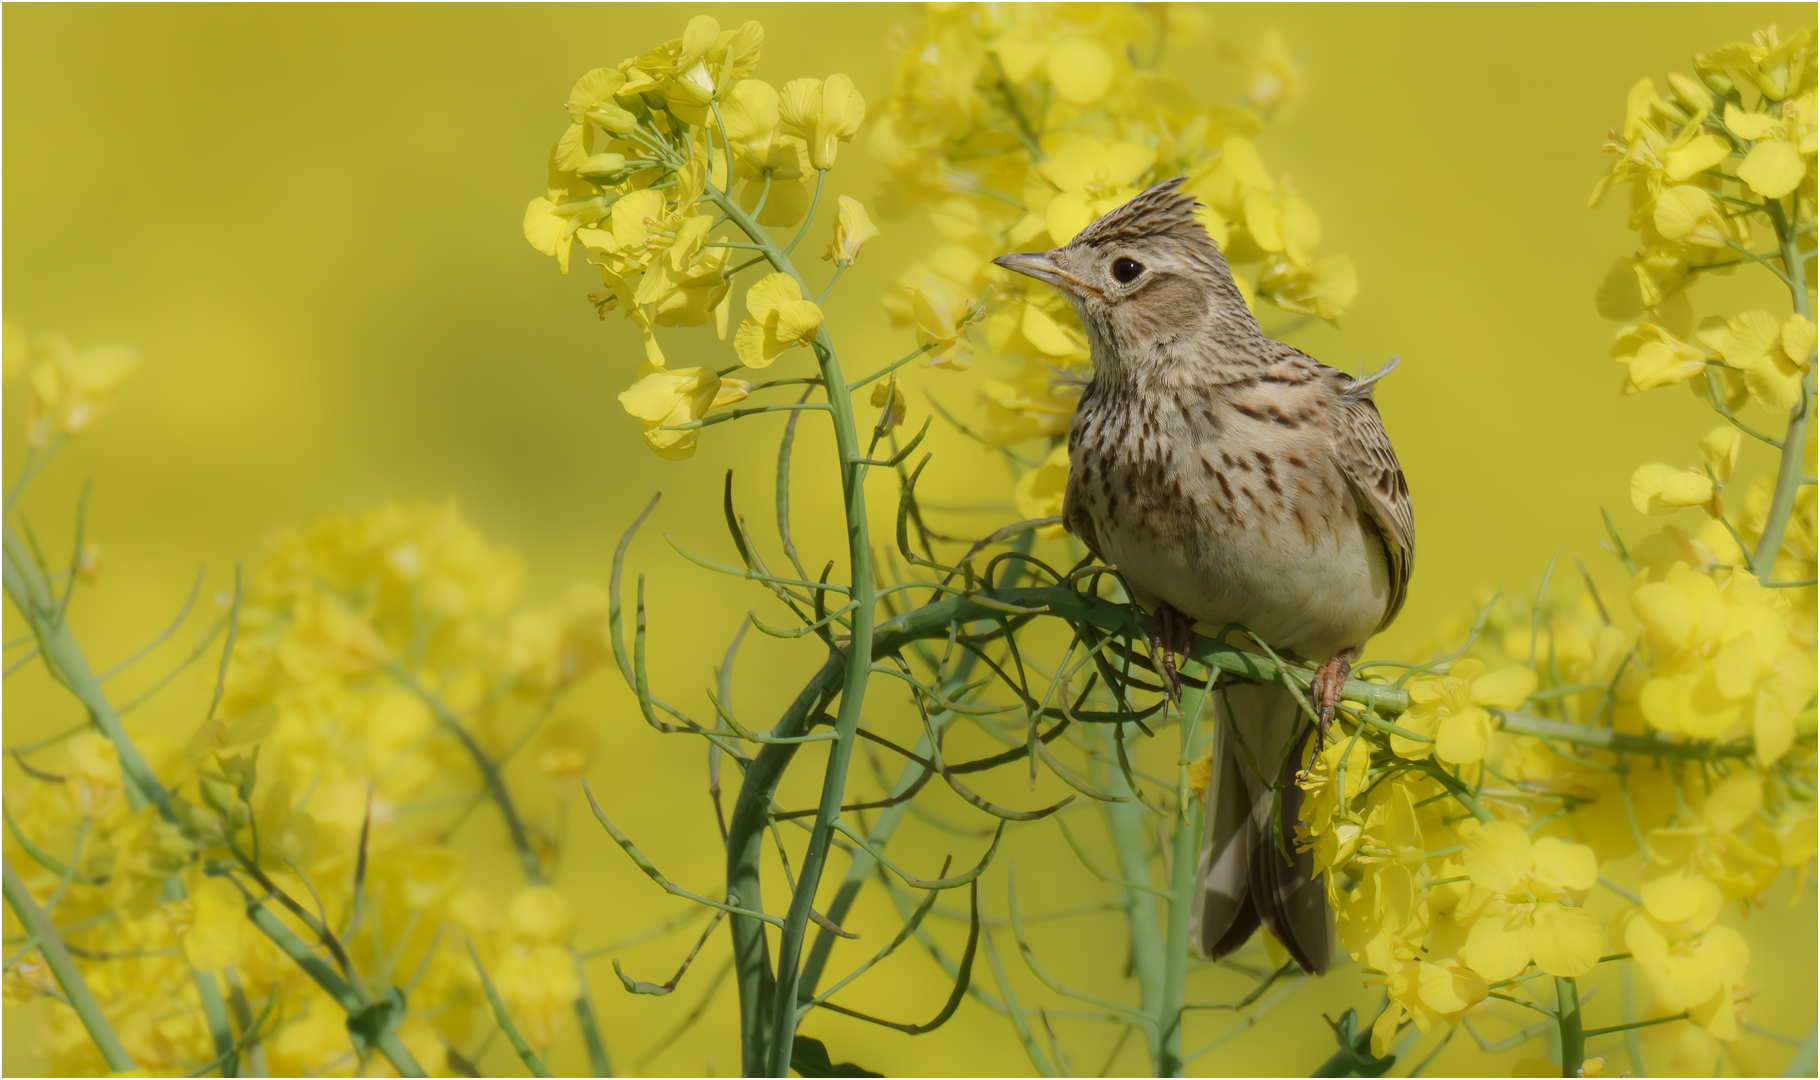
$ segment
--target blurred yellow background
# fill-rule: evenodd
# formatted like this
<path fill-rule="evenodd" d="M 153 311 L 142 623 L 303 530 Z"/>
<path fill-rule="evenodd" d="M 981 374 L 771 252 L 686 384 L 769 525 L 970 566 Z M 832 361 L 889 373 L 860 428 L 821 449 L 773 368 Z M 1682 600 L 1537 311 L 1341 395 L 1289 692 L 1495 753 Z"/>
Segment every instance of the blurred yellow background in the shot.
<path fill-rule="evenodd" d="M 17 6 L 4 8 L 5 316 L 28 331 L 139 345 L 147 363 L 103 425 L 67 448 L 23 505 L 52 548 L 67 544 L 75 495 L 93 478 L 90 526 L 107 559 L 103 586 L 77 602 L 76 629 L 103 664 L 132 651 L 171 618 L 200 565 L 217 591 L 272 532 L 329 509 L 365 511 L 392 497 L 457 498 L 486 537 L 526 554 L 528 598 L 543 601 L 578 576 L 604 581 L 613 542 L 654 490 L 666 495 L 630 562 L 651 575 L 653 675 L 663 693 L 694 707 L 726 640 L 760 594 L 683 563 L 656 536 L 666 531 L 694 550 L 727 555 L 718 488 L 733 467 L 748 515 L 767 522 L 776 418 L 711 429 L 689 463 L 658 461 L 615 401 L 641 355 L 633 327 L 593 318 L 585 267 L 566 280 L 519 232 L 575 77 L 677 35 L 691 14 L 766 24 L 761 76 L 773 82 L 845 71 L 874 103 L 889 91 L 891 28 L 915 16 L 906 6 L 612 5 L 575 6 Z M 1768 24 L 1812 25 L 1810 4 L 1646 6 L 1253 6 L 1212 9 L 1213 37 L 1164 58 L 1203 100 L 1234 97 L 1243 71 L 1218 58 L 1217 40 L 1250 47 L 1272 26 L 1308 64 L 1307 94 L 1260 142 L 1271 168 L 1291 173 L 1324 222 L 1323 251 L 1351 254 L 1363 287 L 1352 314 L 1292 339 L 1325 362 L 1354 371 L 1400 353 L 1404 365 L 1378 395 L 1416 498 L 1422 553 L 1407 609 L 1375 654 L 1422 646 L 1490 586 L 1530 590 L 1557 547 L 1615 588 L 1597 508 L 1633 537 L 1655 527 L 1629 509 L 1627 479 L 1637 463 L 1690 460 L 1711 413 L 1679 390 L 1622 400 L 1593 291 L 1612 260 L 1632 246 L 1621 200 L 1587 211 L 1605 130 L 1621 121 L 1628 86 Z M 722 871 L 698 744 L 672 745 L 644 727 L 623 687 L 601 674 L 580 701 L 611 747 L 591 778 L 612 813 L 674 879 L 711 893 Z M 887 1073 L 1023 1073 L 1029 1066 L 1004 1019 L 971 1007 L 938 1034 L 917 1039 L 821 1013 L 804 1026 L 844 1058 Z M 1211 1072 L 1307 1072 L 1332 1050 L 1320 1012 L 1378 1008 L 1354 969 L 1343 968 L 1195 1067 Z M 581 913 L 584 948 L 680 911 L 573 812 L 560 885 Z M 1814 1017 L 1815 908 L 1811 886 L 1792 910 L 1775 901 L 1748 922 L 1757 1023 L 1803 1035 Z M 876 303 L 881 287 L 928 243 L 919 223 L 880 221 L 884 230 L 826 305 L 850 375 L 897 358 L 911 346 Z M 626 1069 L 700 997 L 719 953 L 668 999 L 623 995 L 603 958 L 589 971 L 614 1064 Z M 1015 518 L 1000 465 L 971 442 L 940 433 L 925 492 L 934 499 L 998 507 L 966 518 L 980 535 Z M 905 1021 L 933 1014 L 948 984 L 926 955 L 908 952 L 842 999 Z M 760 718 L 789 697 L 819 659 L 813 646 L 756 639 L 738 669 L 743 711 Z M 841 549 L 831 474 L 808 422 L 798 458 L 798 537 L 811 566 Z M 649 1062 L 648 1072 L 738 1071 L 730 984 L 692 1037 Z M 30 671 L 7 681 L 5 739 L 11 745 L 70 724 L 75 703 Z M 1044 940 L 1062 977 L 1111 992 L 1125 958 L 1063 929 Z M 994 363 L 982 354 L 974 372 L 912 371 L 912 423 L 926 392 L 965 412 Z M 141 721 L 191 731 L 207 687 L 199 675 L 158 700 Z M 882 178 L 860 137 L 831 176 L 832 189 L 868 200 Z M 672 363 L 728 364 L 731 349 L 700 328 L 665 339 Z M 37 1005 L 5 1011 L 7 1073 L 32 1073 L 31 1027 Z M 1081 1069 L 1098 1069 L 1116 1032 L 1058 1020 Z M 829 970 L 869 954 L 897 922 L 875 897 L 852 920 L 867 936 Z M 685 946 L 673 940 L 623 952 L 637 978 L 665 979 Z M 1752 1035 L 1727 1071 L 1781 1071 L 1788 1049 Z M 1738 275 L 1695 295 L 1704 312 L 1765 287 Z M 1457 1039 L 1435 1069 L 1509 1069 Z M 511 865 L 486 821 L 469 877 Z M 16 386 L 7 387 L 7 478 L 23 460 Z M 933 868 L 950 839 L 905 840 L 909 865 Z M 805 759 L 780 801 L 806 805 L 819 775 Z M 558 1073 L 584 1063 L 570 1030 L 551 1063 Z M 502 1045 L 482 1062 L 497 1072 L 518 1069 Z M 880 513 L 897 498 L 882 476 L 872 482 Z M 1191 1047 L 1231 1023 L 1216 1013 Z"/>

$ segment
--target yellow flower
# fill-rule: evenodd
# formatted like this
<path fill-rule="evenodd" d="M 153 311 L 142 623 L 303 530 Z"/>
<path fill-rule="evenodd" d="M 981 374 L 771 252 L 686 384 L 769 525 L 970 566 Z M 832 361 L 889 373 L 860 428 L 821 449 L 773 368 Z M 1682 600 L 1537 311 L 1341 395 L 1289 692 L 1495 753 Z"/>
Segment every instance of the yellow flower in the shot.
<path fill-rule="evenodd" d="M 80 733 L 69 741 L 64 772 L 64 781 L 70 804 L 77 814 L 92 821 L 103 817 L 116 803 L 123 788 L 123 782 L 117 747 L 100 732 L 90 730 Z"/>
<path fill-rule="evenodd" d="M 534 759 L 538 768 L 549 775 L 560 778 L 576 777 L 584 774 L 598 756 L 600 748 L 600 737 L 594 726 L 577 717 L 567 716 L 551 721 L 539 735 L 534 751 Z"/>
<path fill-rule="evenodd" d="M 882 411 L 875 427 L 881 434 L 888 434 L 902 424 L 907 411 L 907 401 L 897 379 L 893 375 L 875 384 L 870 397 L 871 404 Z"/>
<path fill-rule="evenodd" d="M 720 31 L 718 21 L 705 15 L 692 18 L 681 36 L 644 53 L 620 69 L 628 76 L 621 95 L 655 92 L 663 96 L 665 104 L 688 123 L 704 123 L 707 104 L 725 95 L 737 81 L 749 74 L 757 64 L 764 36 L 760 24 L 748 21 L 735 31 Z"/>
<path fill-rule="evenodd" d="M 1815 152 L 1815 93 L 1811 89 L 1798 98 L 1779 102 L 1780 117 L 1758 112 L 1746 112 L 1729 103 L 1725 111 L 1726 125 L 1735 135 L 1754 142 L 1736 173 L 1757 195 L 1779 200 L 1798 187 L 1810 168 Z"/>
<path fill-rule="evenodd" d="M 1370 744 L 1365 740 L 1346 733 L 1332 738 L 1306 770 L 1297 776 L 1297 783 L 1306 794 L 1300 813 L 1302 846 L 1307 847 L 1310 839 L 1320 865 L 1338 870 L 1347 865 L 1355 852 L 1363 830 L 1352 809 L 1352 803 L 1365 788 L 1370 778 Z"/>
<path fill-rule="evenodd" d="M 1713 924 L 1713 916 L 1705 911 L 1672 910 L 1670 918 L 1662 918 L 1646 903 L 1645 907 L 1626 907 L 1613 920 L 1610 937 L 1631 952 L 1635 964 L 1648 978 L 1657 1008 L 1669 1013 L 1686 1010 L 1690 1021 L 1719 1038 L 1737 1039 L 1736 1002 L 1739 985 L 1750 959 L 1750 950 L 1743 937 L 1730 927 Z"/>
<path fill-rule="evenodd" d="M 1121 70 L 1117 54 L 1094 36 L 1092 25 L 1039 18 L 1016 22 L 989 43 L 1008 79 L 1015 84 L 1046 76 L 1058 97 L 1073 105 L 1090 105 L 1105 99 Z M 1083 5 L 1083 11 L 1092 11 L 1092 6 Z"/>
<path fill-rule="evenodd" d="M 1325 257 L 1302 267 L 1286 256 L 1276 256 L 1266 262 L 1257 284 L 1258 294 L 1285 310 L 1314 316 L 1330 321 L 1336 319 L 1353 305 L 1358 295 L 1357 272 L 1349 255 L 1338 254 Z"/>
<path fill-rule="evenodd" d="M 754 368 L 768 367 L 784 351 L 814 341 L 825 317 L 817 305 L 803 298 L 800 285 L 787 273 L 771 273 L 753 284 L 746 294 L 747 317 L 741 324 L 735 336 L 735 349 L 742 364 Z"/>
<path fill-rule="evenodd" d="M 1019 513 L 1025 520 L 1059 517 L 1061 513 L 1069 468 L 1068 450 L 1066 444 L 1057 444 L 1036 468 L 1025 471 L 1018 479 L 1014 489 L 1014 500 Z M 1052 538 L 1064 535 L 1066 529 L 1059 523 L 1044 526 L 1037 531 L 1039 536 Z"/>
<path fill-rule="evenodd" d="M 749 79 L 739 82 L 721 103 L 718 110 L 721 131 L 744 165 L 756 171 L 774 166 L 773 146 L 779 134 L 779 96 L 774 86 L 759 80 Z"/>
<path fill-rule="evenodd" d="M 1375 938 L 1364 959 L 1367 965 L 1385 973 L 1378 981 L 1385 983 L 1389 1001 L 1373 1025 L 1371 1042 L 1374 1056 L 1388 1056 L 1400 1024 L 1407 1020 L 1424 1033 L 1432 1030 L 1438 1022 L 1454 1022 L 1490 994 L 1486 979 L 1449 956 L 1433 960 L 1398 953 L 1386 937 Z"/>
<path fill-rule="evenodd" d="M 1706 366 L 1706 355 L 1702 350 L 1678 340 L 1661 328 L 1652 324 L 1645 323 L 1622 328 L 1610 353 L 1612 358 L 1629 366 L 1624 393 L 1635 393 L 1675 384 L 1702 375 Z"/>
<path fill-rule="evenodd" d="M 832 240 L 824 258 L 843 267 L 852 265 L 862 245 L 870 239 L 879 235 L 879 231 L 869 218 L 863 204 L 843 194 L 839 199 L 839 210 Z"/>
<path fill-rule="evenodd" d="M 628 135 L 637 126 L 637 117 L 619 104 L 615 97 L 627 83 L 623 73 L 613 68 L 598 68 L 587 73 L 574 84 L 565 103 L 575 125 L 584 126 L 590 122 L 615 135 Z M 580 134 L 565 137 L 579 139 Z"/>
<path fill-rule="evenodd" d="M 46 335 L 36 341 L 34 350 L 39 358 L 30 371 L 26 417 L 28 437 L 34 446 L 46 443 L 53 429 L 74 437 L 85 432 L 106 413 L 122 385 L 141 366 L 138 351 L 128 346 L 103 346 L 80 351 L 60 336 Z"/>
<path fill-rule="evenodd" d="M 1727 424 L 1714 429 L 1701 439 L 1700 448 L 1704 464 L 1716 484 L 1723 484 L 1728 481 L 1737 462 L 1742 448 L 1742 433 L 1734 426 Z"/>
<path fill-rule="evenodd" d="M 1407 684 L 1411 708 L 1398 718 L 1398 725 L 1416 734 L 1432 737 L 1432 744 L 1393 734 L 1390 746 L 1399 756 L 1414 760 L 1433 755 L 1440 760 L 1459 765 L 1480 761 L 1487 751 L 1493 726 L 1489 708 L 1519 709 L 1538 685 L 1535 672 L 1526 666 L 1514 665 L 1486 675 L 1483 663 L 1470 659 L 1456 662 L 1446 676 L 1416 676 Z"/>
<path fill-rule="evenodd" d="M 811 165 L 818 170 L 827 170 L 834 166 L 839 142 L 851 141 L 865 117 L 865 100 L 845 74 L 836 74 L 826 80 L 810 79 L 793 80 L 785 85 L 780 102 L 780 112 L 783 130 L 802 139 L 807 144 Z"/>
<path fill-rule="evenodd" d="M 507 625 L 504 662 L 523 688 L 540 693 L 580 679 L 604 663 L 611 654 L 608 621 L 609 598 L 606 590 L 591 582 L 578 582 L 570 586 L 561 597 L 544 609 L 516 613 Z"/>
<path fill-rule="evenodd" d="M 1686 507 L 1707 505 L 1712 502 L 1714 491 L 1712 478 L 1702 472 L 1689 469 L 1678 469 L 1666 464 L 1653 463 L 1641 466 L 1634 472 L 1630 484 L 1630 496 L 1633 507 L 1641 513 L 1652 515 L 1669 514 Z"/>
<path fill-rule="evenodd" d="M 1560 901 L 1581 896 L 1597 881 L 1597 860 L 1591 848 L 1548 837 L 1533 841 L 1521 825 L 1494 820 L 1468 832 L 1463 863 L 1474 884 L 1491 892 L 1491 898 L 1469 931 L 1459 956 L 1476 971 L 1493 982 L 1517 976 L 1532 963 L 1551 975 L 1573 977 L 1592 971 L 1602 953 L 1606 935 L 1597 920 L 1582 908 L 1567 906 Z"/>
<path fill-rule="evenodd" d="M 929 279 L 916 284 L 912 299 L 912 309 L 919 343 L 936 347 L 929 357 L 929 365 L 963 371 L 970 366 L 972 344 L 966 333 L 966 327 L 977 316 L 973 300 L 958 289 L 940 280 Z"/>
<path fill-rule="evenodd" d="M 1304 66 L 1292 57 L 1281 34 L 1273 28 L 1266 30 L 1252 60 L 1247 85 L 1247 98 L 1254 109 L 1267 111 L 1294 103 L 1304 89 L 1305 73 Z"/>
<path fill-rule="evenodd" d="M 190 892 L 189 903 L 191 908 L 186 930 L 179 936 L 185 956 L 193 966 L 202 971 L 216 971 L 239 960 L 247 942 L 250 926 L 247 916 L 247 901 L 236 886 L 222 877 L 206 877 Z"/>
<path fill-rule="evenodd" d="M 720 378 L 712 368 L 701 367 L 669 370 L 647 361 L 639 367 L 636 381 L 617 397 L 627 412 L 643 421 L 645 440 L 659 456 L 676 461 L 691 457 L 697 444 L 698 429 L 677 430 L 675 426 L 696 422 L 713 408 L 738 402 L 746 397 L 747 384 L 739 380 Z"/>
<path fill-rule="evenodd" d="M 1038 168 L 1059 191 L 1049 202 L 1044 216 L 1052 244 L 1064 245 L 1096 218 L 1132 199 L 1137 193 L 1136 184 L 1155 162 L 1156 150 L 1131 141 L 1109 141 L 1078 133 L 1049 136 L 1043 140 L 1045 160 Z"/>
<path fill-rule="evenodd" d="M 1798 313 L 1780 321 L 1768 312 L 1753 309 L 1727 319 L 1712 318 L 1703 322 L 1696 336 L 1732 368 L 1742 372 L 1744 382 L 1754 400 L 1766 408 L 1784 413 L 1801 397 L 1801 381 L 1810 364 L 1815 342 L 1815 324 Z"/>
<path fill-rule="evenodd" d="M 1631 606 L 1644 630 L 1644 665 L 1650 674 L 1638 691 L 1639 709 L 1651 727 L 1696 738 L 1719 739 L 1740 721 L 1765 729 L 1764 736 L 1781 749 L 1788 744 L 1777 732 L 1791 718 L 1774 687 L 1782 658 L 1789 649 L 1786 599 L 1742 571 L 1733 571 L 1722 586 L 1710 576 L 1677 562 L 1659 581 L 1640 580 L 1632 589 Z"/>

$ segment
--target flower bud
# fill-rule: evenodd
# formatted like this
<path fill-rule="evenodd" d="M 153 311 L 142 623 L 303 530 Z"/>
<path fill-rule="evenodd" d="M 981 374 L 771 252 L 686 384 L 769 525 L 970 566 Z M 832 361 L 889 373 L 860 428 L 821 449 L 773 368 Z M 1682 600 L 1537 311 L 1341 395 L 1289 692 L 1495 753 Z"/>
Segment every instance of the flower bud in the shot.
<path fill-rule="evenodd" d="M 1677 72 L 1671 72 L 1667 77 L 1670 89 L 1676 99 L 1688 108 L 1697 112 L 1709 111 L 1712 105 L 1712 94 L 1708 89 L 1692 79 Z"/>
<path fill-rule="evenodd" d="M 200 794 L 204 802 L 222 818 L 229 818 L 236 805 L 236 791 L 232 784 L 217 777 L 205 774 L 199 780 Z"/>
<path fill-rule="evenodd" d="M 593 104 L 585 113 L 588 118 L 610 133 L 623 136 L 631 133 L 638 126 L 638 117 L 613 101 L 602 101 Z"/>
<path fill-rule="evenodd" d="M 1718 98 L 1726 98 L 1732 96 L 1735 91 L 1734 83 L 1724 71 L 1719 69 L 1710 69 L 1701 72 L 1701 80 Z"/>
<path fill-rule="evenodd" d="M 603 153 L 594 155 L 585 160 L 577 169 L 577 175 L 590 183 L 602 186 L 612 186 L 621 183 L 634 170 L 627 167 L 627 162 L 623 155 L 615 153 Z"/>

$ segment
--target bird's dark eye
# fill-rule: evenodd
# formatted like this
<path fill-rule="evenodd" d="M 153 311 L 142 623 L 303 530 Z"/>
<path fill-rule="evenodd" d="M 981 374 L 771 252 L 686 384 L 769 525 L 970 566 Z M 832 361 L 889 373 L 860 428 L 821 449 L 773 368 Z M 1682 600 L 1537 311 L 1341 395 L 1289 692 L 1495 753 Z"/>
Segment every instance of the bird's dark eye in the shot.
<path fill-rule="evenodd" d="M 1111 268 L 1112 274 L 1118 282 L 1127 284 L 1137 279 L 1144 271 L 1143 265 L 1130 257 L 1120 257 L 1114 261 Z"/>

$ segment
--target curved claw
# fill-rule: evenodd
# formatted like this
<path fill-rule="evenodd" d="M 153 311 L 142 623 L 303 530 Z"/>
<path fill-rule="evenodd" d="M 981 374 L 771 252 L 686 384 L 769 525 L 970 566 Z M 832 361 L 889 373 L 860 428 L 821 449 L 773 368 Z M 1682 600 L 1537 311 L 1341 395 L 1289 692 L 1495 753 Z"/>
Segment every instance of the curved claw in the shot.
<path fill-rule="evenodd" d="M 1315 753 L 1319 754 L 1325 743 L 1327 731 L 1340 700 L 1353 663 L 1360 654 L 1360 647 L 1354 646 L 1343 649 L 1325 662 L 1317 671 L 1311 685 L 1313 704 L 1317 711 L 1319 719 L 1319 729 Z"/>
<path fill-rule="evenodd" d="M 1177 653 L 1187 655 L 1191 646 L 1193 619 L 1179 612 L 1167 603 L 1159 603 L 1153 614 L 1147 636 L 1152 654 L 1160 662 L 1156 665 L 1163 678 L 1167 696 L 1179 705 L 1182 700 L 1181 682 L 1176 665 Z"/>

